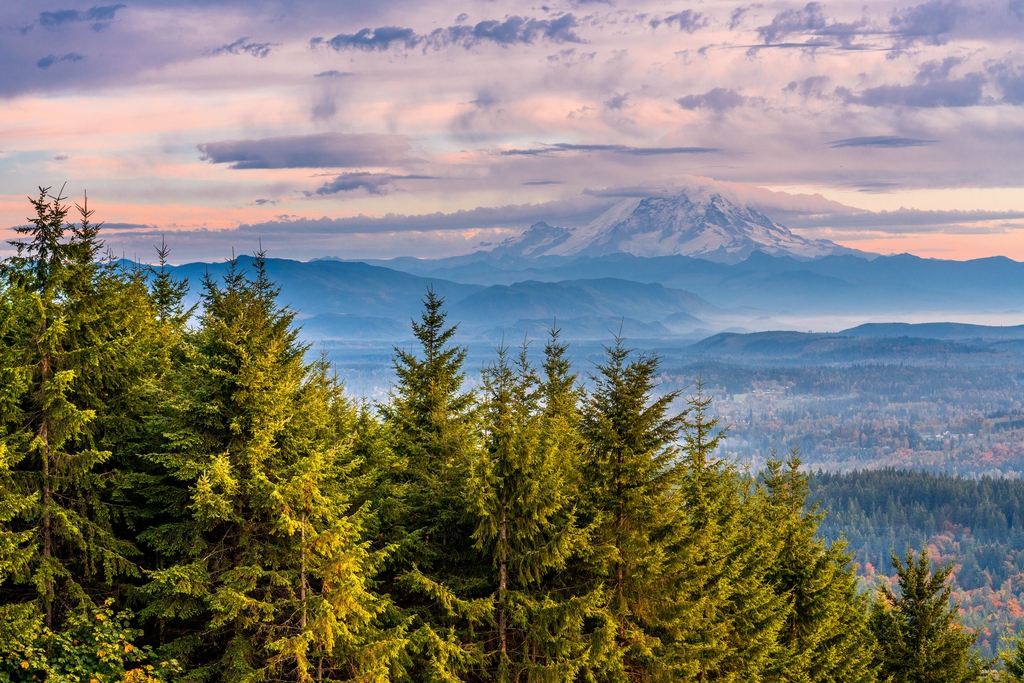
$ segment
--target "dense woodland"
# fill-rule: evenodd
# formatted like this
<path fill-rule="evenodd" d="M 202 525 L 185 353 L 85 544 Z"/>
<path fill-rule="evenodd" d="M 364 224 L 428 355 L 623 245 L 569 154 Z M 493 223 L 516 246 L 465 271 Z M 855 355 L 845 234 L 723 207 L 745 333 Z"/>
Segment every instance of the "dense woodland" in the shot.
<path fill-rule="evenodd" d="M 968 479 L 911 470 L 884 469 L 843 474 L 817 473 L 811 479 L 810 498 L 829 511 L 820 528 L 826 539 L 845 539 L 863 578 L 872 583 L 882 577 L 893 580 L 889 559 L 891 548 L 928 547 L 933 562 L 952 565 L 953 597 L 960 603 L 962 622 L 980 635 L 976 647 L 985 655 L 995 654 L 1007 632 L 1024 632 L 1024 481 L 1018 479 Z"/>
<path fill-rule="evenodd" d="M 584 388 L 556 331 L 546 340 L 542 365 L 532 366 L 525 350 L 499 348 L 475 391 L 465 388 L 465 354 L 437 296 L 427 291 L 421 318 L 412 325 L 418 348 L 395 351 L 396 383 L 385 402 L 359 405 L 347 397 L 327 361 L 310 357 L 257 254 L 253 267 L 203 282 L 199 309 L 184 307 L 185 286 L 162 268 L 127 268 L 102 258 L 102 240 L 86 206 L 71 224 L 66 204 L 43 189 L 0 277 L 0 680 L 8 681 L 775 681 L 974 681 L 1001 671 L 1001 681 L 1024 676 L 1024 645 L 1011 641 L 1000 664 L 981 658 L 950 599 L 949 567 L 933 564 L 926 549 L 893 559 L 896 581 L 862 592 L 845 545 L 822 540 L 818 507 L 807 504 L 809 482 L 796 455 L 771 459 L 757 478 L 716 456 L 723 433 L 698 385 L 692 397 L 655 393 L 660 361 L 615 343 Z"/>

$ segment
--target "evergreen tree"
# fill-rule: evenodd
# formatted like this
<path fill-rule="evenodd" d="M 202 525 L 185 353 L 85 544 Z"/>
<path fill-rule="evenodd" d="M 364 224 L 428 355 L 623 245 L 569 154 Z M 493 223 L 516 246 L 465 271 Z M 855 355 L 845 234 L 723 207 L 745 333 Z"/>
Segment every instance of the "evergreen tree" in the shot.
<path fill-rule="evenodd" d="M 1024 634 L 1019 634 L 1012 638 L 1003 638 L 1009 647 L 999 652 L 999 661 L 1001 665 L 998 680 L 1010 683 L 1018 683 L 1024 680 Z"/>
<path fill-rule="evenodd" d="M 4 444 L 0 443 L 0 585 L 25 579 L 26 571 L 36 549 L 31 544 L 33 534 L 31 529 L 17 531 L 11 526 L 16 519 L 35 503 L 35 496 L 19 494 L 12 478 L 12 463 L 9 459 L 9 453 Z M 0 680 L 2 680 L 4 668 L 19 667 L 16 655 L 31 647 L 42 626 L 41 616 L 33 603 L 7 599 L 0 606 L 0 653 L 8 653 L 8 661 L 0 660 Z M 9 588 L 5 593 L 10 596 Z"/>
<path fill-rule="evenodd" d="M 794 449 L 784 462 L 772 454 L 763 477 L 765 500 L 764 529 L 778 543 L 778 556 L 767 578 L 788 606 L 785 623 L 780 632 L 783 649 L 775 667 L 781 680 L 797 682 L 865 682 L 874 680 L 873 639 L 867 628 L 867 603 L 858 591 L 858 581 L 842 541 L 826 546 L 817 529 L 824 516 L 816 504 L 808 504 L 809 476 L 800 470 L 802 462 Z"/>
<path fill-rule="evenodd" d="M 262 252 L 252 261 L 256 277 L 249 279 L 233 261 L 222 285 L 206 278 L 201 325 L 187 351 L 180 394 L 171 406 L 166 451 L 150 456 L 180 482 L 181 496 L 168 495 L 167 523 L 151 530 L 147 537 L 159 556 L 173 560 L 171 566 L 154 570 L 146 587 L 148 616 L 171 622 L 179 651 L 186 654 L 195 680 L 245 681 L 279 677 L 301 680 L 349 678 L 356 674 L 379 678 L 388 658 L 367 655 L 376 646 L 371 623 L 378 608 L 367 584 L 375 563 L 362 542 L 360 517 L 350 511 L 347 453 L 352 412 L 320 364 L 308 364 L 292 326 L 293 314 L 277 305 L 278 290 L 268 281 Z"/>
<path fill-rule="evenodd" d="M 591 518 L 596 526 L 594 555 L 596 575 L 602 579 L 608 600 L 609 626 L 615 645 L 615 656 L 603 662 L 599 676 L 613 680 L 647 680 L 672 677 L 672 664 L 665 656 L 681 604 L 674 599 L 682 557 L 676 552 L 687 532 L 681 514 L 680 487 L 683 473 L 676 444 L 685 416 L 669 412 L 677 393 L 670 393 L 654 400 L 651 395 L 659 362 L 657 357 L 642 355 L 628 362 L 630 351 L 618 337 L 594 377 L 594 389 L 583 408 L 582 433 L 585 440 L 584 489 Z"/>
<path fill-rule="evenodd" d="M 754 681 L 769 677 L 779 652 L 778 635 L 787 607 L 768 582 L 767 573 L 776 561 L 776 551 L 748 481 L 731 463 L 715 456 L 726 432 L 718 427 L 719 419 L 710 417 L 711 398 L 704 396 L 702 383 L 698 380 L 695 394 L 688 399 L 688 408 L 683 427 L 680 494 L 686 533 L 675 554 L 683 565 L 673 595 L 677 611 L 669 660 L 675 665 L 678 678 L 703 681 Z"/>
<path fill-rule="evenodd" d="M 951 564 L 933 570 L 925 547 L 916 558 L 909 549 L 904 561 L 892 554 L 893 568 L 897 571 L 898 595 L 885 584 L 881 584 L 871 614 L 870 625 L 878 643 L 879 678 L 897 683 L 962 683 L 981 680 L 988 665 L 972 648 L 977 639 L 977 634 L 970 634 L 960 627 L 957 604 L 950 604 L 951 587 L 946 583 L 951 571 Z"/>
<path fill-rule="evenodd" d="M 475 549 L 467 486 L 471 459 L 479 445 L 478 410 L 474 393 L 462 391 L 466 348 L 450 344 L 458 326 L 446 327 L 444 301 L 431 288 L 427 293 L 420 322 L 412 321 L 413 333 L 420 345 L 420 354 L 395 348 L 394 364 L 397 380 L 387 404 L 379 406 L 394 456 L 401 469 L 393 473 L 393 488 L 406 492 L 402 501 L 401 526 L 391 528 L 393 549 L 387 573 L 387 586 L 399 610 L 392 622 L 410 624 L 410 648 L 403 675 L 419 681 L 455 681 L 483 662 L 483 647 L 475 640 L 475 628 L 487 620 L 493 609 L 487 598 L 487 569 Z"/>
<path fill-rule="evenodd" d="M 600 611 L 601 590 L 579 595 L 552 584 L 552 580 L 587 543 L 590 530 L 579 526 L 574 504 L 576 455 L 573 436 L 564 432 L 572 427 L 559 419 L 560 413 L 575 407 L 558 403 L 574 390 L 572 377 L 560 367 L 564 350 L 555 340 L 547 346 L 546 366 L 550 371 L 544 386 L 527 358 L 526 344 L 512 363 L 505 347 L 498 348 L 498 358 L 484 373 L 484 447 L 474 463 L 470 481 L 477 521 L 475 535 L 477 548 L 492 560 L 496 575 L 493 580 L 495 613 L 490 676 L 499 681 L 520 680 L 573 681 L 586 666 L 591 642 L 584 631 L 586 623 Z M 544 393 L 548 393 L 547 411 L 539 404 Z"/>
<path fill-rule="evenodd" d="M 61 194 L 51 195 L 48 188 L 40 188 L 39 198 L 30 200 L 36 212 L 29 225 L 16 230 L 23 238 L 12 242 L 17 254 L 2 265 L 3 281 L 12 310 L 3 325 L 2 375 L 8 381 L 0 407 L 0 433 L 14 469 L 10 472 L 15 492 L 32 496 L 32 504 L 22 509 L 12 523 L 18 530 L 31 531 L 34 551 L 24 576 L 34 585 L 36 599 L 47 627 L 58 628 L 63 614 L 115 590 L 114 577 L 135 573 L 134 549 L 118 528 L 131 514 L 116 499 L 124 477 L 113 451 L 132 440 L 139 416 L 131 409 L 132 397 L 147 380 L 145 345 L 153 315 L 143 281 L 135 273 L 99 260 L 102 243 L 87 204 L 78 207 L 80 222 L 67 224 L 69 208 Z M 2 587 L 4 603 L 24 602 L 31 597 L 7 581 Z"/>

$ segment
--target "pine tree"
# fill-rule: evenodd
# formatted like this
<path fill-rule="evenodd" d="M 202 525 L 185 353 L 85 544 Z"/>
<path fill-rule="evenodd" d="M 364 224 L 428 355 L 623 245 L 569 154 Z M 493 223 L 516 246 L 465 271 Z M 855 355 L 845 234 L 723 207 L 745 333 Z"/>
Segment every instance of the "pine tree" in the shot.
<path fill-rule="evenodd" d="M 680 679 L 707 681 L 751 681 L 767 677 L 779 652 L 778 635 L 787 607 L 776 594 L 765 576 L 776 559 L 770 533 L 766 533 L 748 480 L 731 463 L 715 456 L 726 432 L 718 427 L 719 420 L 709 415 L 712 399 L 704 395 L 702 383 L 698 380 L 695 394 L 688 399 L 688 408 L 684 423 L 680 481 L 685 537 L 675 552 L 682 564 L 673 594 L 675 615 L 667 660 L 672 662 Z"/>
<path fill-rule="evenodd" d="M 18 531 L 11 524 L 35 502 L 35 496 L 18 493 L 12 476 L 12 465 L 7 448 L 0 442 L 0 585 L 25 579 L 26 571 L 36 549 L 31 544 L 33 534 L 31 529 Z M 42 617 L 32 602 L 6 601 L 0 604 L 0 653 L 8 653 L 6 662 L 0 654 L 0 680 L 3 680 L 3 669 L 20 667 L 20 661 L 15 661 L 17 653 L 22 653 L 31 647 L 42 626 Z"/>
<path fill-rule="evenodd" d="M 647 680 L 671 676 L 671 665 L 663 658 L 671 620 L 680 558 L 676 551 L 686 532 L 680 512 L 680 488 L 683 473 L 676 444 L 685 416 L 669 412 L 677 393 L 669 393 L 656 399 L 651 398 L 659 362 L 657 357 L 641 355 L 627 363 L 631 352 L 619 337 L 606 351 L 606 361 L 599 366 L 594 388 L 583 409 L 582 433 L 585 440 L 584 485 L 591 519 L 597 524 L 594 553 L 597 576 L 602 577 L 608 601 L 609 627 L 615 641 L 616 654 L 602 663 L 601 678 Z"/>
<path fill-rule="evenodd" d="M 278 291 L 268 279 L 262 252 L 253 259 L 254 277 L 250 279 L 233 261 L 222 285 L 206 278 L 201 325 L 186 352 L 180 395 L 170 407 L 166 450 L 150 457 L 180 482 L 180 495 L 167 495 L 166 524 L 152 529 L 147 537 L 157 555 L 171 560 L 170 565 L 150 572 L 146 615 L 169 623 L 178 651 L 188 656 L 193 678 L 242 681 L 281 677 L 299 680 L 348 678 L 356 674 L 379 678 L 387 653 L 367 654 L 375 646 L 371 623 L 378 608 L 367 583 L 375 562 L 361 539 L 361 518 L 350 509 L 347 452 L 352 423 L 351 410 L 320 364 L 308 364 L 292 323 L 295 315 L 277 305 Z"/>
<path fill-rule="evenodd" d="M 138 421 L 130 399 L 147 380 L 145 348 L 152 315 L 144 284 L 137 274 L 99 260 L 102 244 L 87 203 L 78 207 L 79 223 L 67 224 L 69 208 L 61 194 L 54 195 L 42 187 L 29 225 L 16 230 L 24 239 L 12 241 L 17 253 L 3 264 L 3 279 L 14 308 L 4 325 L 3 376 L 11 381 L 0 404 L 3 441 L 14 466 L 10 475 L 17 491 L 34 499 L 16 518 L 16 528 L 32 531 L 34 552 L 27 569 L 46 627 L 58 628 L 64 613 L 111 592 L 116 576 L 136 573 L 133 548 L 118 527 L 130 513 L 115 500 L 124 475 L 112 455 L 115 446 L 130 440 Z M 7 583 L 3 602 L 23 602 L 29 597 Z"/>
<path fill-rule="evenodd" d="M 1010 683 L 1018 683 L 1024 680 L 1024 634 L 1019 634 L 1012 638 L 1007 637 L 1003 639 L 1009 647 L 1000 650 L 998 659 L 1001 666 L 998 680 Z"/>
<path fill-rule="evenodd" d="M 867 628 L 867 603 L 858 591 L 858 581 L 843 542 L 836 542 L 827 546 L 817 532 L 824 515 L 815 504 L 808 505 L 809 476 L 800 470 L 802 462 L 794 449 L 784 462 L 772 454 L 763 477 L 764 503 L 764 530 L 778 543 L 778 556 L 767 578 L 788 605 L 785 623 L 780 632 L 782 651 L 776 665 L 780 680 L 798 682 L 866 682 L 875 680 L 873 639 Z"/>
<path fill-rule="evenodd" d="M 544 385 L 527 358 L 526 344 L 513 362 L 504 346 L 498 349 L 498 358 L 484 373 L 484 447 L 473 465 L 470 481 L 476 517 L 475 546 L 493 562 L 495 574 L 492 584 L 495 614 L 489 676 L 498 681 L 523 680 L 573 681 L 586 666 L 591 643 L 584 625 L 598 615 L 603 596 L 600 590 L 580 594 L 552 582 L 571 559 L 587 546 L 591 530 L 579 525 L 575 508 L 577 446 L 563 413 L 576 407 L 566 403 L 575 390 L 573 377 L 562 364 L 564 351 L 555 338 L 548 346 L 545 365 L 549 372 Z M 540 404 L 546 393 L 546 407 Z"/>
<path fill-rule="evenodd" d="M 925 547 L 916 557 L 909 549 L 904 561 L 893 553 L 892 564 L 897 573 L 898 595 L 885 584 L 881 584 L 871 614 L 870 625 L 878 643 L 879 678 L 897 683 L 962 683 L 981 680 L 988 665 L 972 648 L 978 636 L 967 632 L 960 626 L 958 614 L 959 605 L 950 603 L 951 588 L 947 583 L 952 567 L 948 565 L 933 570 Z"/>
<path fill-rule="evenodd" d="M 386 587 L 399 609 L 392 623 L 410 623 L 410 657 L 406 662 L 404 675 L 416 680 L 453 682 L 483 662 L 483 649 L 475 636 L 475 628 L 487 620 L 493 608 L 486 596 L 487 568 L 475 550 L 467 484 L 471 459 L 479 446 L 478 413 L 474 392 L 462 392 L 466 349 L 451 343 L 458 326 L 446 327 L 443 300 L 432 290 L 428 290 L 420 322 L 411 323 L 420 353 L 395 348 L 394 364 L 397 380 L 388 401 L 379 408 L 390 443 L 390 451 L 402 469 L 393 473 L 391 487 L 404 491 L 400 527 L 390 528 L 393 549 L 387 571 Z"/>

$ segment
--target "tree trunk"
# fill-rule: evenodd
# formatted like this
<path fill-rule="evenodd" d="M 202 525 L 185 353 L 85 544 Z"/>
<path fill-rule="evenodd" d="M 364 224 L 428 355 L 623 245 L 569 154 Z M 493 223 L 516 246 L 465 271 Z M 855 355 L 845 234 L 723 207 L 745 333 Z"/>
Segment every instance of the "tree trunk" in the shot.
<path fill-rule="evenodd" d="M 504 657 L 507 652 L 507 626 L 505 604 L 505 594 L 507 587 L 507 514 L 503 501 L 500 526 L 500 555 L 501 559 L 499 570 L 499 635 L 500 651 Z"/>
<path fill-rule="evenodd" d="M 52 485 L 50 477 L 50 453 L 48 421 L 44 407 L 42 421 L 40 426 L 39 435 L 43 445 L 42 452 L 42 528 L 44 561 L 48 564 L 53 553 L 50 509 L 52 498 Z M 53 599 L 54 589 L 51 581 L 47 579 L 45 583 L 45 623 L 48 628 L 53 626 Z M 41 365 L 41 391 L 44 406 L 46 399 L 46 383 L 51 370 L 49 354 L 43 354 Z M 41 336 L 46 332 L 46 324 L 44 319 Z M 51 571 L 47 566 L 47 572 Z"/>
<path fill-rule="evenodd" d="M 301 542 L 300 597 L 302 608 L 301 623 L 301 627 L 304 631 L 307 626 L 307 587 L 306 564 L 305 527 L 305 512 L 302 517 L 301 536 Z"/>

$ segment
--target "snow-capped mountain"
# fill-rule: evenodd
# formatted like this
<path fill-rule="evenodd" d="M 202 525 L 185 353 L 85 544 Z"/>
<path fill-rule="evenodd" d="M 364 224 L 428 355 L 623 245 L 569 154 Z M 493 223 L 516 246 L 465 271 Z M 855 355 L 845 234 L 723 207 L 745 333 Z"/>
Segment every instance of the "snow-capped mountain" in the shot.
<path fill-rule="evenodd" d="M 745 259 L 754 251 L 809 259 L 838 253 L 858 253 L 827 240 L 810 240 L 795 234 L 752 208 L 736 204 L 715 191 L 699 189 L 686 191 L 670 196 L 627 200 L 610 209 L 588 225 L 577 228 L 556 227 L 543 222 L 536 223 L 519 236 L 505 240 L 492 250 L 492 255 L 527 258 L 549 255 L 585 255 L 596 256 L 623 252 L 645 257 L 680 254 L 733 264 Z"/>

